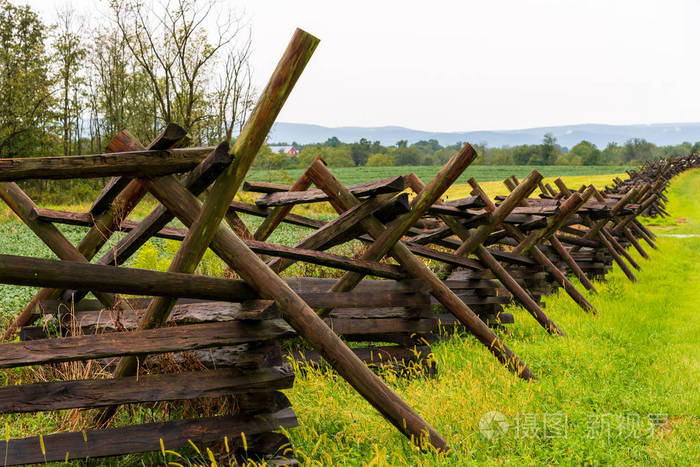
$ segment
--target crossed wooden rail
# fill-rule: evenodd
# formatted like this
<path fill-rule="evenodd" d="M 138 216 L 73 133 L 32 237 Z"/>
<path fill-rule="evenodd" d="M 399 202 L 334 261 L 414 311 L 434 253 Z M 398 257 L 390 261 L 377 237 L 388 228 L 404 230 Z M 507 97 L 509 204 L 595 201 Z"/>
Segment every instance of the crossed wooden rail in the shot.
<path fill-rule="evenodd" d="M 104 155 L 0 160 L 0 197 L 57 257 L 58 261 L 0 254 L 0 283 L 42 287 L 7 330 L 6 341 L 20 331 L 21 341 L 0 344 L 0 368 L 94 360 L 112 377 L 16 385 L 0 388 L 0 413 L 93 408 L 93 430 L 2 441 L 10 464 L 118 455 L 186 445 L 188 441 L 210 443 L 246 434 L 248 455 L 273 456 L 290 441 L 274 430 L 297 424 L 291 404 L 279 390 L 292 386 L 294 376 L 283 359 L 281 341 L 301 337 L 313 351 L 291 350 L 292 357 L 327 362 L 390 422 L 419 446 L 448 450 L 447 442 L 373 372 L 368 363 L 418 362 L 434 373 L 429 351 L 441 323 L 469 331 L 511 372 L 526 380 L 537 378 L 493 329 L 513 319 L 500 306 L 515 299 L 552 336 L 566 333 L 546 315 L 540 297 L 561 287 L 585 312 L 599 312 L 569 279 L 569 272 L 589 291 L 598 293 L 591 279 L 602 277 L 614 261 L 632 281 L 639 265 L 626 249 L 633 248 L 647 259 L 641 241 L 655 248 L 654 235 L 637 220 L 640 215 L 666 215 L 664 191 L 673 175 L 700 164 L 697 155 L 649 163 L 601 191 L 587 185 L 574 190 L 557 179 L 555 191 L 535 170 L 521 182 L 514 177 L 504 181 L 511 194 L 491 200 L 473 178 L 471 198 L 444 201 L 445 193 L 478 155 L 466 143 L 426 185 L 412 174 L 345 187 L 318 158 L 292 186 L 243 181 L 274 120 L 319 41 L 298 29 L 233 147 L 181 148 L 187 134 L 172 123 L 146 147 L 125 130 L 110 142 Z M 217 416 L 106 428 L 120 405 L 226 397 L 235 395 L 239 412 Z M 32 178 L 58 179 L 112 176 L 86 214 L 40 209 L 14 182 Z M 123 265 L 154 236 L 181 242 L 167 272 L 132 269 Z M 208 247 L 240 278 L 226 279 L 195 274 Z M 335 279 L 281 276 L 297 261 L 342 271 Z M 311 230 L 294 247 L 268 241 L 283 222 Z M 291 213 L 294 206 L 327 202 L 339 215 L 329 222 Z M 148 192 L 159 204 L 140 221 L 126 219 Z M 77 246 L 71 244 L 54 224 L 82 225 L 88 230 Z M 354 258 L 331 249 L 354 240 L 365 245 Z M 252 204 L 232 199 L 240 189 L 263 194 Z M 123 232 L 123 237 L 93 262 L 115 232 Z M 58 323 L 58 332 L 31 324 L 39 319 Z M 169 373 L 163 355 L 184 366 Z M 341 338 L 370 344 L 350 349 Z M 264 218 L 251 233 L 249 216 Z M 207 370 L 183 369 L 192 359 Z M 186 228 L 170 226 L 177 218 Z M 539 188 L 540 198 L 530 197 Z"/>

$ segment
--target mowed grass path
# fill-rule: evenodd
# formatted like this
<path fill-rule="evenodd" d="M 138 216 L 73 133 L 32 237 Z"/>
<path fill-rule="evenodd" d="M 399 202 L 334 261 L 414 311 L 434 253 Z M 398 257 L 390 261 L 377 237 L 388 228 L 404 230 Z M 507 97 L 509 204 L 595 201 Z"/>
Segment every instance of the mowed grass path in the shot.
<path fill-rule="evenodd" d="M 565 294 L 547 298 L 545 311 L 569 334 L 565 339 L 548 336 L 524 310 L 514 308 L 516 323 L 504 337 L 507 343 L 540 377 L 540 383 L 520 382 L 504 369 L 471 337 L 457 337 L 433 347 L 439 370 L 437 378 L 406 381 L 387 376 L 391 385 L 430 423 L 447 438 L 453 450 L 450 456 L 419 452 L 343 381 L 330 373 L 298 374 L 293 390 L 288 391 L 302 426 L 290 431 L 298 458 L 309 464 L 346 465 L 454 465 L 486 464 L 543 465 L 553 464 L 622 465 L 698 465 L 700 461 L 700 321 L 698 317 L 700 298 L 700 238 L 658 237 L 659 250 L 649 250 L 651 260 L 638 259 L 644 271 L 635 272 L 640 282 L 631 284 L 617 267 L 599 287 L 600 296 L 588 296 L 601 313 L 596 317 L 583 313 Z M 700 170 L 691 171 L 673 179 L 668 210 L 682 221 L 675 226 L 659 228 L 657 233 L 700 233 Z M 509 427 L 502 436 L 489 440 L 480 433 L 479 420 L 489 411 L 498 411 L 506 417 Z"/>

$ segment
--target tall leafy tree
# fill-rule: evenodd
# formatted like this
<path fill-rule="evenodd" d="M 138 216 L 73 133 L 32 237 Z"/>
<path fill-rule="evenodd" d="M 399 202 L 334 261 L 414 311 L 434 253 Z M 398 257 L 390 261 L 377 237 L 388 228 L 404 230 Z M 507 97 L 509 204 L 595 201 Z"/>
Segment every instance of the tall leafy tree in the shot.
<path fill-rule="evenodd" d="M 16 6 L 5 0 L 0 0 L 0 157 L 20 157 L 41 153 L 50 142 L 49 127 L 53 97 L 50 89 L 49 70 L 49 59 L 45 48 L 46 28 L 37 15 L 27 6 Z"/>
<path fill-rule="evenodd" d="M 118 30 L 109 27 L 97 26 L 93 31 L 93 39 L 89 56 L 90 73 L 89 77 L 90 97 L 91 130 L 97 140 L 97 146 L 101 148 L 101 140 L 109 138 L 123 129 L 128 129 L 142 141 L 151 140 L 163 124 L 158 118 L 158 107 L 147 74 L 125 52 L 127 48 L 124 38 Z"/>
<path fill-rule="evenodd" d="M 248 39 L 241 48 L 231 51 L 226 59 L 223 72 L 219 77 L 218 84 L 213 94 L 210 98 L 210 103 L 213 108 L 213 121 L 210 130 L 213 132 L 209 139 L 231 141 L 233 134 L 240 131 L 249 113 L 252 109 L 255 101 L 255 91 L 252 85 L 252 79 L 249 61 L 251 50 L 251 43 Z"/>
<path fill-rule="evenodd" d="M 87 50 L 79 33 L 80 24 L 75 15 L 75 10 L 68 8 L 58 12 L 58 24 L 55 32 L 54 51 L 54 58 L 57 68 L 58 85 L 60 96 L 58 111 L 58 118 L 62 129 L 63 147 L 64 157 L 71 154 L 71 141 L 74 136 L 78 147 L 80 143 L 84 91 L 83 87 L 85 83 L 82 73 L 84 61 L 87 54 Z M 79 146 L 76 152 L 81 152 Z"/>
<path fill-rule="evenodd" d="M 245 28 L 241 20 L 231 14 L 221 14 L 213 9 L 218 3 L 212 0 L 169 0 L 162 4 L 139 0 L 113 0 L 112 5 L 113 15 L 128 51 L 148 78 L 162 123 L 178 122 L 187 130 L 200 135 L 202 122 L 211 117 L 207 103 L 207 94 L 217 58 L 226 48 L 240 40 L 249 42 L 249 37 L 242 37 Z M 206 26 L 209 21 L 217 21 L 217 27 L 209 31 Z"/>

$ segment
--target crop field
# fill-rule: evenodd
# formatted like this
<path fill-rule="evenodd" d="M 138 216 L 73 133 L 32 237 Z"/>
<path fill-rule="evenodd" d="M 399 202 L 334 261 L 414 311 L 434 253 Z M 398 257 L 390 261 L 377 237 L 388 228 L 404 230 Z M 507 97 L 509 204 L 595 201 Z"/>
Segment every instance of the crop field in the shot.
<path fill-rule="evenodd" d="M 480 182 L 499 181 L 513 175 L 521 179 L 533 170 L 537 170 L 545 177 L 559 177 L 582 176 L 601 175 L 622 174 L 633 167 L 619 166 L 538 166 L 499 166 L 471 165 L 458 180 L 455 184 L 466 184 L 468 179 L 473 177 Z M 429 180 L 439 171 L 442 166 L 392 166 L 388 167 L 334 167 L 330 169 L 340 181 L 347 185 L 361 183 L 370 180 L 376 180 L 393 176 L 415 173 L 423 180 Z M 303 169 L 292 169 L 283 171 L 272 171 L 252 170 L 246 178 L 252 181 L 266 181 L 282 183 L 290 183 L 301 175 Z"/>
<path fill-rule="evenodd" d="M 56 258 L 51 252 L 25 225 L 20 222 L 6 205 L 2 204 L 0 208 L 0 250 L 9 253 L 44 258 Z M 520 178 L 536 168 L 532 166 L 511 166 L 509 170 L 497 167 L 472 166 L 465 173 L 466 178 L 475 177 L 489 196 L 508 194 L 507 189 L 500 180 L 514 174 Z M 165 270 L 177 250 L 176 242 L 153 238 L 127 265 L 131 267 L 138 267 Z M 580 174 L 570 177 L 568 168 L 557 171 L 550 170 L 544 182 L 550 182 L 561 175 L 569 186 L 586 183 L 593 184 L 600 188 L 610 183 L 615 176 L 626 177 L 623 167 L 594 167 L 576 167 L 586 169 L 618 169 L 614 172 L 592 176 Z M 21 307 L 29 301 L 37 289 L 30 287 L 20 287 L 0 284 L 0 317 L 9 317 L 19 312 Z M 273 234 L 269 241 L 285 244 L 291 246 L 309 234 L 310 230 L 283 223 Z M 302 206 L 295 208 L 293 212 L 327 220 L 334 218 L 334 212 L 328 203 L 313 205 L 313 212 Z M 419 175 L 426 182 L 438 169 L 430 167 L 406 167 L 379 168 L 383 169 L 401 169 L 396 172 L 378 172 L 375 176 L 379 178 L 409 173 L 414 169 L 436 169 Z M 45 208 L 77 212 L 86 212 L 90 206 L 90 201 L 70 204 L 46 204 Z M 78 243 L 87 230 L 76 226 L 62 225 L 58 228 L 72 242 Z M 200 268 L 199 272 L 209 273 L 217 271 L 223 274 L 224 265 L 209 251 L 204 263 L 205 271 Z M 457 183 L 447 191 L 446 198 L 456 198 L 468 196 L 471 189 L 466 183 Z M 145 217 L 156 204 L 152 199 L 138 205 L 129 219 L 139 219 Z M 242 216 L 247 224 L 254 230 L 261 221 L 260 217 Z M 102 248 L 101 253 L 105 252 L 121 238 L 121 234 L 117 234 Z M 340 178 L 349 174 L 348 169 L 334 168 L 333 173 Z M 255 197 L 243 193 L 236 196 L 251 203 Z M 496 170 L 483 178 L 479 171 L 483 168 Z M 285 275 L 294 275 L 300 265 L 289 269 Z M 318 272 L 326 272 L 326 268 L 318 268 Z M 182 227 L 176 220 L 172 225 Z M 342 248 L 333 251 L 343 252 Z M 361 175 L 369 178 L 373 175 Z M 558 169 L 562 167 L 548 167 Z"/>

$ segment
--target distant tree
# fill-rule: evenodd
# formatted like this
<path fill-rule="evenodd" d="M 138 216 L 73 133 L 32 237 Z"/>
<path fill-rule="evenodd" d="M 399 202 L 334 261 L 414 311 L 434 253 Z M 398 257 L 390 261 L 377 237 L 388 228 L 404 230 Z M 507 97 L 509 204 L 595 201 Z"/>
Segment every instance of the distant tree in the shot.
<path fill-rule="evenodd" d="M 420 165 L 427 166 L 434 166 L 439 165 L 438 161 L 434 155 L 425 155 L 422 159 L 420 163 Z"/>
<path fill-rule="evenodd" d="M 584 140 L 572 147 L 572 148 L 569 152 L 569 158 L 580 157 L 583 165 L 600 165 L 601 161 L 601 152 L 593 143 Z"/>
<path fill-rule="evenodd" d="M 608 165 L 620 165 L 625 163 L 624 148 L 620 146 L 614 142 L 610 142 L 606 147 L 601 153 L 601 163 Z"/>
<path fill-rule="evenodd" d="M 357 143 L 353 143 L 350 145 L 351 155 L 355 165 L 360 166 L 365 165 L 370 155 L 371 147 L 370 142 L 363 138 Z"/>
<path fill-rule="evenodd" d="M 626 142 L 624 148 L 624 161 L 629 162 L 634 161 L 639 162 L 647 160 L 652 160 L 654 157 L 654 151 L 656 148 L 655 144 L 649 142 L 644 139 L 634 138 Z"/>
<path fill-rule="evenodd" d="M 370 152 L 374 154 L 377 153 L 385 153 L 386 151 L 386 147 L 382 146 L 380 141 L 375 141 L 371 143 Z"/>
<path fill-rule="evenodd" d="M 478 156 L 472 164 L 479 165 L 484 165 L 488 163 L 488 159 L 490 154 L 490 149 L 484 142 L 472 145 Z"/>
<path fill-rule="evenodd" d="M 601 151 L 596 148 L 593 151 L 589 152 L 587 156 L 582 158 L 583 164 L 589 166 L 597 165 L 601 165 Z"/>
<path fill-rule="evenodd" d="M 107 140 L 123 129 L 127 129 L 143 142 L 153 138 L 161 128 L 158 115 L 158 105 L 147 74 L 124 52 L 126 48 L 125 41 L 120 31 L 107 27 L 96 27 L 91 31 L 92 36 L 88 61 L 91 71 L 88 77 L 88 104 L 90 120 L 90 134 L 95 140 L 96 148 L 102 148 L 102 138 Z"/>
<path fill-rule="evenodd" d="M 569 165 L 569 160 L 563 155 L 561 155 L 557 157 L 557 159 L 554 165 L 560 166 L 564 166 Z"/>
<path fill-rule="evenodd" d="M 298 158 L 300 167 L 305 169 L 318 157 L 322 157 L 322 153 L 321 149 L 319 145 L 311 145 L 309 146 L 305 146 L 300 152 Z"/>
<path fill-rule="evenodd" d="M 406 140 L 400 140 L 396 143 L 396 147 L 399 148 L 406 148 L 408 144 L 408 141 Z"/>
<path fill-rule="evenodd" d="M 414 147 L 406 147 L 405 145 L 397 148 L 392 155 L 393 159 L 393 165 L 397 166 L 414 165 L 420 165 L 423 155 L 421 151 Z"/>
<path fill-rule="evenodd" d="M 285 156 L 284 161 L 282 167 L 284 169 L 289 169 L 298 168 L 300 164 L 299 165 L 299 160 L 298 156 L 294 155 L 289 155 Z"/>
<path fill-rule="evenodd" d="M 550 133 L 546 133 L 543 138 L 543 141 L 541 147 L 541 163 L 544 165 L 554 165 L 558 156 L 560 152 L 557 143 L 557 139 Z"/>
<path fill-rule="evenodd" d="M 686 155 L 691 153 L 692 149 L 692 144 L 688 142 L 683 142 L 682 144 L 676 145 L 665 146 L 657 148 L 657 157 L 663 157 L 668 158 L 681 156 Z"/>
<path fill-rule="evenodd" d="M 529 145 L 522 145 L 514 147 L 512 157 L 515 164 L 520 165 L 536 164 L 538 161 L 540 153 L 538 150 L 537 146 Z"/>
<path fill-rule="evenodd" d="M 250 41 L 250 36 L 245 37 L 246 30 L 241 19 L 218 9 L 214 0 L 174 0 L 164 3 L 139 0 L 113 0 L 110 4 L 114 20 L 121 34 L 126 48 L 148 78 L 158 106 L 159 117 L 163 123 L 177 122 L 192 134 L 192 128 L 208 117 L 206 85 L 212 73 L 215 60 L 233 43 Z M 212 20 L 217 21 L 217 28 L 210 30 L 205 26 Z"/>
<path fill-rule="evenodd" d="M 333 148 L 338 147 L 343 143 L 336 137 L 334 136 L 329 138 L 328 138 L 326 142 L 324 143 L 325 145 Z"/>
<path fill-rule="evenodd" d="M 392 166 L 393 165 L 391 157 L 387 154 L 379 153 L 374 154 L 370 155 L 367 161 L 366 166 L 371 167 Z"/>
<path fill-rule="evenodd" d="M 254 161 L 254 167 L 265 170 L 277 170 L 283 167 L 285 157 L 283 154 L 274 153 L 268 145 L 263 145 L 257 155 Z"/>
<path fill-rule="evenodd" d="M 225 140 L 230 142 L 234 134 L 239 133 L 246 119 L 254 104 L 255 92 L 252 82 L 252 74 L 249 62 L 251 51 L 251 43 L 249 39 L 239 48 L 230 51 L 225 61 L 222 71 L 218 77 L 218 82 L 209 100 L 209 104 L 212 108 L 212 124 L 211 135 L 216 141 Z"/>
<path fill-rule="evenodd" d="M 427 154 L 432 154 L 442 148 L 438 141 L 434 139 L 427 140 L 429 141 L 422 140 L 415 143 L 410 146 L 414 146 L 418 149 Z"/>
<path fill-rule="evenodd" d="M 456 151 L 450 148 L 444 148 L 437 150 L 434 154 L 437 164 L 444 164 L 453 156 L 455 152 Z"/>
<path fill-rule="evenodd" d="M 355 165 L 352 157 L 350 148 L 347 146 L 339 146 L 341 147 L 327 148 L 322 151 L 322 157 L 330 167 L 354 167 Z"/>
<path fill-rule="evenodd" d="M 510 152 L 506 149 L 502 148 L 497 148 L 491 150 L 490 156 L 488 160 L 488 165 L 513 165 L 514 161 L 512 156 Z"/>
<path fill-rule="evenodd" d="M 696 154 L 700 153 L 700 142 L 696 142 L 692 145 L 690 153 L 695 154 Z"/>

